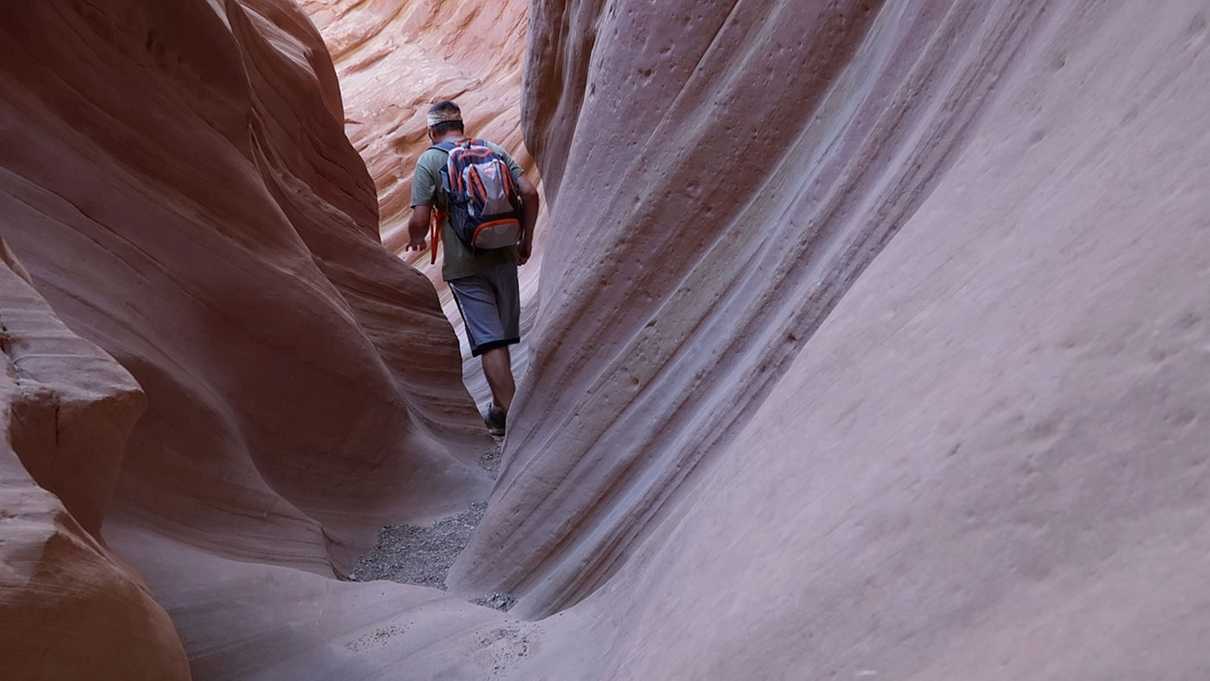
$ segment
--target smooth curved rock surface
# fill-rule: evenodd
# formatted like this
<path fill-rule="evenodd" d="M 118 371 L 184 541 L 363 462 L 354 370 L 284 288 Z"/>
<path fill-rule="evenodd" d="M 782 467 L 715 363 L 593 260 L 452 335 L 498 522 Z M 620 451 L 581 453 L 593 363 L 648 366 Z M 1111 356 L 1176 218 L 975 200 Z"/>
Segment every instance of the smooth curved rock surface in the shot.
<path fill-rule="evenodd" d="M 523 622 L 434 589 L 385 582 L 349 583 L 274 564 L 237 562 L 178 542 L 135 522 L 118 522 L 106 533 L 143 572 L 148 583 L 172 616 L 189 655 L 194 681 L 217 679 L 236 681 L 325 681 L 414 679 L 420 681 L 493 679 L 515 670 L 541 643 L 545 625 Z"/>
<path fill-rule="evenodd" d="M 555 681 L 587 672 L 601 680 L 841 678 L 964 679 L 1203 678 L 1210 662 L 1199 643 L 1210 629 L 1204 583 L 1210 572 L 1210 478 L 1207 473 L 1210 276 L 1210 196 L 1200 189 L 1210 180 L 1210 26 L 1202 4 L 893 3 L 862 13 L 863 3 L 668 3 L 539 2 L 535 15 L 526 127 L 553 203 L 534 361 L 505 451 L 503 475 L 478 534 L 455 568 L 455 582 L 468 590 L 512 589 L 529 617 L 561 611 L 541 654 L 512 678 Z M 590 160 L 609 170 L 586 178 L 561 173 Z"/>
<path fill-rule="evenodd" d="M 159 3 L 122 0 L 101 6 L 66 2 L 22 3 L 1 9 L 4 36 L 0 210 L 6 217 L 2 232 L 25 262 L 39 288 L 73 329 L 98 343 L 130 369 L 149 395 L 149 410 L 133 434 L 118 496 L 128 511 L 154 521 L 166 534 L 229 556 L 327 571 L 329 562 L 346 566 L 388 521 L 429 518 L 462 509 L 482 495 L 487 480 L 476 464 L 477 452 L 491 446 L 459 380 L 460 364 L 453 336 L 427 280 L 381 249 L 373 185 L 343 133 L 339 89 L 321 38 L 304 16 L 285 0 Z"/>
<path fill-rule="evenodd" d="M 56 0 L 0 7 L 0 232 L 24 261 L 34 284 L 71 328 L 117 357 L 147 392 L 147 412 L 133 429 L 110 503 L 116 452 L 107 452 L 69 474 L 50 467 L 46 477 L 65 476 L 64 501 L 103 528 L 112 548 L 139 569 L 181 632 L 195 679 L 300 678 L 348 678 L 343 670 L 316 662 L 330 653 L 320 642 L 361 635 L 417 609 L 435 613 L 432 634 L 449 640 L 434 648 L 425 627 L 385 647 L 360 650 L 352 657 L 408 663 L 416 678 L 479 674 L 493 665 L 468 662 L 505 618 L 422 590 L 337 583 L 332 571 L 346 568 L 387 522 L 422 522 L 460 510 L 486 495 L 489 480 L 477 459 L 491 444 L 461 381 L 457 341 L 428 281 L 380 246 L 374 185 L 343 131 L 343 112 L 335 74 L 320 36 L 302 13 L 286 0 L 79 3 Z M 97 574 L 95 592 L 115 601 L 96 610 L 120 619 L 153 605 L 134 576 Z M 86 547 L 64 558 L 59 578 L 100 565 L 106 556 Z M 92 643 L 38 635 L 28 645 L 65 649 L 64 657 L 93 654 Z M 163 663 L 145 678 L 178 678 L 188 673 Z M 109 635 L 96 637 L 110 651 L 125 649 Z M 98 678 L 142 678 L 105 671 Z M 399 671 L 388 665 L 376 673 L 391 678 Z M 69 527 L 45 539 L 80 534 Z M 42 477 L 37 460 L 25 464 Z M 108 433 L 96 428 L 97 446 Z"/>
<path fill-rule="evenodd" d="M 101 6 L 53 2 L 0 8 L 0 224 L 71 327 L 119 356 L 151 398 L 107 514 L 100 483 L 71 504 L 102 509 L 106 536 L 142 573 L 176 623 L 197 679 L 479 679 L 623 681 L 842 678 L 1053 680 L 1116 678 L 1199 681 L 1207 676 L 1209 528 L 1210 200 L 1210 19 L 1201 3 L 709 2 L 535 2 L 525 124 L 552 201 L 532 369 L 524 383 L 487 520 L 452 575 L 466 591 L 513 590 L 532 625 L 422 589 L 330 580 L 322 531 L 333 529 L 337 554 L 384 516 L 423 517 L 482 489 L 461 463 L 478 453 L 468 401 L 456 385 L 457 356 L 427 284 L 374 245 L 372 185 L 340 134 L 339 103 L 314 33 L 285 3 L 137 3 L 131 0 Z M 103 593 L 132 588 L 115 603 L 145 624 L 157 620 L 134 580 L 93 551 L 64 565 L 103 564 Z M 10 455 L 0 474 L 40 503 L 30 546 L 44 545 L 58 502 L 35 489 Z M 365 418 L 322 424 L 315 404 L 330 401 Z M 448 408 L 424 411 L 410 401 L 423 387 Z M 128 103 L 133 65 L 141 67 L 139 108 Z M 74 40 L 33 40 L 51 27 L 71 29 Z M 414 432 L 432 433 L 433 449 L 413 446 Z M 421 474 L 415 481 L 390 463 L 403 459 Z M 273 354 L 306 348 L 308 364 Z"/>
<path fill-rule="evenodd" d="M 989 89 L 987 64 L 1003 63 L 1014 42 L 988 42 L 968 51 L 953 41 L 955 33 L 998 30 L 1013 20 L 978 12 L 878 13 L 865 3 L 786 3 L 772 12 L 748 3 L 710 8 L 550 2 L 535 9 L 526 100 L 531 149 L 537 150 L 551 200 L 552 238 L 540 284 L 546 304 L 532 343 L 537 352 L 508 444 L 504 472 L 479 538 L 455 568 L 454 583 L 517 592 L 543 591 L 521 603 L 530 615 L 550 614 L 594 589 L 689 472 L 734 431 L 849 285 L 931 186 Z M 567 166 L 582 169 L 565 179 Z"/>
<path fill-rule="evenodd" d="M 0 659 L 4 660 L 4 678 L 14 681 L 72 679 L 186 681 L 190 678 L 184 651 L 168 615 L 152 598 L 141 578 L 117 558 L 98 540 L 99 523 L 121 464 L 125 439 L 144 406 L 141 392 L 129 374 L 95 346 L 69 332 L 29 283 L 25 271 L 0 240 L 0 343 L 5 370 L 0 378 Z"/>

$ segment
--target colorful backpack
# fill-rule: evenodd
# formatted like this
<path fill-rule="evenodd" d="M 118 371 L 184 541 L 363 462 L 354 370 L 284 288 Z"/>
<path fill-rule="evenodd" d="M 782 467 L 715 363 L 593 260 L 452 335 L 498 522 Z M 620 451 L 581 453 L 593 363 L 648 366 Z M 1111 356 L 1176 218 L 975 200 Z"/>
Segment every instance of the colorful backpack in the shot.
<path fill-rule="evenodd" d="M 448 152 L 448 162 L 441 172 L 441 184 L 447 198 L 448 218 L 455 234 L 469 247 L 476 250 L 493 250 L 517 245 L 522 239 L 521 201 L 510 170 L 505 160 L 478 138 L 460 142 L 445 142 L 430 147 Z"/>

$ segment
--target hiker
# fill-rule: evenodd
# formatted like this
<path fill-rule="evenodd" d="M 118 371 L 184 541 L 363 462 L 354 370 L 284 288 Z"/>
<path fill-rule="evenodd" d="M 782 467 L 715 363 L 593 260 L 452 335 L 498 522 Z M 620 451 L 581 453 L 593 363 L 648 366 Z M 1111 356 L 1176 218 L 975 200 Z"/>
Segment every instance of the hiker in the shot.
<path fill-rule="evenodd" d="M 442 276 L 452 291 L 463 320 L 473 356 L 479 356 L 492 394 L 492 403 L 484 419 L 492 435 L 503 436 L 515 389 L 509 346 L 519 342 L 520 301 L 517 268 L 527 262 L 532 252 L 533 232 L 539 209 L 537 189 L 524 177 L 522 169 L 503 148 L 491 142 L 466 136 L 460 108 L 452 101 L 443 101 L 432 106 L 427 115 L 428 133 L 433 145 L 418 158 L 413 178 L 408 251 L 424 251 L 431 220 L 436 217 L 432 237 L 432 258 L 435 263 L 438 242 L 445 243 Z"/>

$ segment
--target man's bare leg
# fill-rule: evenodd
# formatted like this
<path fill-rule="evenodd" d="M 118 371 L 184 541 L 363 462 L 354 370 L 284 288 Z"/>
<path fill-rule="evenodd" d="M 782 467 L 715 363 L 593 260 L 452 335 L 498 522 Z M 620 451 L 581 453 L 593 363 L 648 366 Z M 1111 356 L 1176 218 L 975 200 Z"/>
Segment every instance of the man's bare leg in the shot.
<path fill-rule="evenodd" d="M 515 385 L 511 367 L 511 357 L 508 346 L 490 349 L 481 356 L 482 366 L 493 397 L 493 404 L 507 413 L 511 405 L 515 392 Z"/>

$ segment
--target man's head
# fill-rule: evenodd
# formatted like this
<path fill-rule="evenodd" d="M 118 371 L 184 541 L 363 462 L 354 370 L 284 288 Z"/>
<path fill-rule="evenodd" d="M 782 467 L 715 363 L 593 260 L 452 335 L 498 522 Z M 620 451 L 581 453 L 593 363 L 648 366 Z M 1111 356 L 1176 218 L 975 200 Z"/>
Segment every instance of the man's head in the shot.
<path fill-rule="evenodd" d="M 452 133 L 464 134 L 464 127 L 460 108 L 452 101 L 447 100 L 437 103 L 430 107 L 427 117 L 429 135 L 432 140 L 438 141 Z"/>

